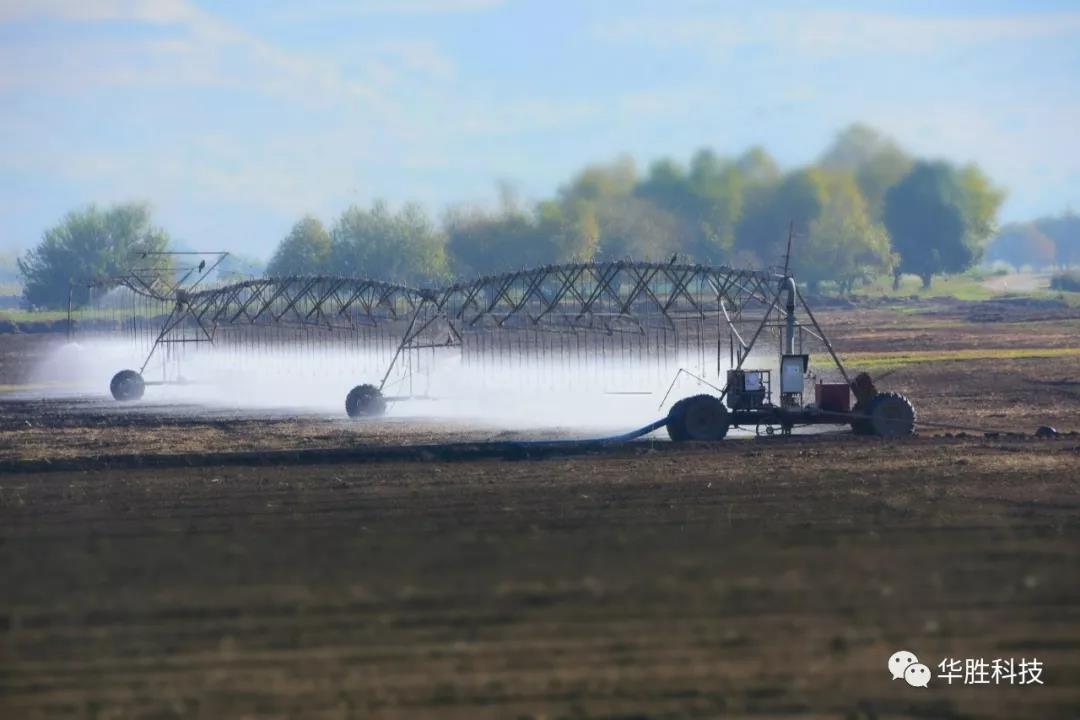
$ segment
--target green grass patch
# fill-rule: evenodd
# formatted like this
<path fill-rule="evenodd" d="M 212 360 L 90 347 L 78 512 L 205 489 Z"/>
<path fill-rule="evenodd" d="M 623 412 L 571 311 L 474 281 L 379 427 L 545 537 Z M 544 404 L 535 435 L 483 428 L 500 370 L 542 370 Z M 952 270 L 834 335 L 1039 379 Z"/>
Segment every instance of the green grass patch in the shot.
<path fill-rule="evenodd" d="M 52 322 L 67 319 L 67 310 L 27 310 L 0 310 L 0 319 L 18 323 L 41 322 Z M 98 309 L 84 308 L 72 311 L 72 317 L 76 325 L 81 321 L 100 320 L 113 320 L 126 321 L 131 319 L 132 313 L 130 309 Z M 144 318 L 168 315 L 168 310 L 161 310 L 153 308 L 141 308 L 134 314 Z"/>
<path fill-rule="evenodd" d="M 5 320 L 18 323 L 42 321 L 47 321 L 66 320 L 67 316 L 67 311 L 42 311 L 20 310 L 0 310 L 0 320 Z"/>
<path fill-rule="evenodd" d="M 899 288 L 893 289 L 893 278 L 889 276 L 882 276 L 870 283 L 855 290 L 855 296 L 880 297 L 901 297 L 905 298 L 913 296 L 923 299 L 939 297 L 947 297 L 961 300 L 976 301 L 990 299 L 998 295 L 984 284 L 985 277 L 974 274 L 960 274 L 962 275 L 934 277 L 929 288 L 923 288 L 921 279 L 912 275 L 902 275 Z"/>
<path fill-rule="evenodd" d="M 860 370 L 871 370 L 892 369 L 921 363 L 995 359 L 1041 359 L 1080 356 L 1080 348 L 1000 348 L 998 349 L 972 349 L 932 351 L 874 352 L 848 353 L 841 356 L 844 363 Z"/>

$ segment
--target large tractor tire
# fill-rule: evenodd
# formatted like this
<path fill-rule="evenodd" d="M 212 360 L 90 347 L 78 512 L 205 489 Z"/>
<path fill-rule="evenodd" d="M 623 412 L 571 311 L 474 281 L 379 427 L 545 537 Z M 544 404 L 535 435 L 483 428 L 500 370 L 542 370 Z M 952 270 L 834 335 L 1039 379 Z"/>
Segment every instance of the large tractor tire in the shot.
<path fill-rule="evenodd" d="M 874 435 L 887 438 L 898 437 L 906 437 L 914 434 L 916 421 L 916 410 L 904 395 L 889 392 L 877 394 L 868 407 L 867 412 Z"/>
<path fill-rule="evenodd" d="M 110 391 L 115 400 L 124 402 L 138 400 L 143 396 L 145 389 L 145 384 L 143 379 L 139 373 L 133 370 L 122 370 L 113 377 L 110 383 Z"/>
<path fill-rule="evenodd" d="M 383 415 L 386 409 L 386 402 L 378 388 L 370 384 L 363 384 L 353 388 L 348 394 L 345 403 L 346 412 L 350 418 L 371 417 L 377 417 Z"/>
<path fill-rule="evenodd" d="M 667 431 L 672 441 L 679 442 L 691 440 L 700 441 L 714 441 L 724 439 L 731 424 L 727 409 L 719 399 L 710 395 L 698 395 L 680 400 L 673 405 L 668 414 Z"/>

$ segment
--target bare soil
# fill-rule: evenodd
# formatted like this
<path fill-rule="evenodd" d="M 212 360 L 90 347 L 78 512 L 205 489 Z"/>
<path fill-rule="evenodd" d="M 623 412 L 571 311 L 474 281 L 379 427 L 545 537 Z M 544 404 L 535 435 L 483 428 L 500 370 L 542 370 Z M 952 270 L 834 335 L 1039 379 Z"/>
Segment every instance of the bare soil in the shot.
<path fill-rule="evenodd" d="M 838 434 L 689 445 L 649 442 L 512 454 L 478 441 L 503 438 L 497 429 L 452 427 L 436 422 L 357 424 L 332 418 L 185 413 L 172 409 L 119 410 L 98 400 L 0 402 L 0 717 L 641 718 L 744 716 L 779 718 L 1076 718 L 1080 709 L 1080 436 L 1038 440 L 1030 433 L 1041 423 L 1079 430 L 1080 360 L 1074 353 L 1045 358 L 1005 357 L 993 350 L 1076 347 L 1073 322 L 972 322 L 968 306 L 910 314 L 881 309 L 827 313 L 838 350 L 849 354 L 983 348 L 986 358 L 901 364 L 882 385 L 909 394 L 928 426 L 910 440 L 886 442 Z M 1042 685 L 949 685 L 937 676 L 945 658 L 1036 658 L 1043 663 Z M 910 650 L 935 671 L 929 688 L 890 680 L 885 661 L 897 649 Z"/>

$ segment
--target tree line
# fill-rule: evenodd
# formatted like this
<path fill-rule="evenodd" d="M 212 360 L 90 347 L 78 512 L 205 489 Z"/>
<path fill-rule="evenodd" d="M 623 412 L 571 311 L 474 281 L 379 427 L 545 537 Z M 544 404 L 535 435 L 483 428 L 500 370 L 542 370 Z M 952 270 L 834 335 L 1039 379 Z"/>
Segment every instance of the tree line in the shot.
<path fill-rule="evenodd" d="M 849 292 L 855 284 L 884 273 L 919 275 L 928 286 L 934 274 L 961 272 L 979 261 L 994 230 L 1003 194 L 977 166 L 916 159 L 872 129 L 858 124 L 842 131 L 814 165 L 785 172 L 763 148 L 752 148 L 730 159 L 704 148 L 685 163 L 662 158 L 642 173 L 629 157 L 586 167 L 549 198 L 527 206 L 505 187 L 496 210 L 462 207 L 449 210 L 437 226 L 415 205 L 394 213 L 382 202 L 369 208 L 349 207 L 329 229 L 310 215 L 299 221 L 278 247 L 268 266 L 267 274 L 354 273 L 419 284 L 455 277 L 489 274 L 532 265 L 625 258 L 763 267 L 782 263 L 790 224 L 797 232 L 792 264 L 796 276 L 814 288 L 828 281 Z"/>
<path fill-rule="evenodd" d="M 1004 225 L 989 246 L 986 259 L 991 262 L 1003 262 L 1016 268 L 1030 267 L 1035 269 L 1054 268 L 1069 268 L 1080 264 L 1080 217 L 1070 210 L 1060 215 L 1042 217 L 1032 221 Z"/>
<path fill-rule="evenodd" d="M 790 225 L 796 230 L 792 262 L 794 274 L 814 290 L 828 282 L 843 293 L 874 277 L 912 273 L 928 285 L 934 275 L 962 272 L 981 260 L 995 231 L 1003 193 L 977 166 L 916 158 L 870 127 L 855 125 L 841 131 L 812 165 L 786 171 L 760 146 L 728 158 L 703 148 L 685 162 L 661 158 L 643 171 L 628 157 L 583 168 L 549 198 L 525 203 L 508 187 L 502 187 L 496 208 L 452 207 L 436 222 L 417 204 L 394 209 L 382 202 L 348 208 L 328 226 L 314 216 L 302 217 L 279 243 L 265 271 L 270 276 L 309 274 L 357 275 L 420 286 L 536 265 L 623 259 L 693 262 L 763 268 L 782 264 Z M 33 306 L 56 307 L 66 303 L 69 277 L 122 273 L 134 254 L 169 246 L 168 234 L 153 225 L 145 206 L 125 205 L 107 209 L 92 207 L 71 213 L 46 233 L 40 245 L 19 260 L 26 301 Z M 1048 238 L 1055 232 L 1046 223 L 1034 227 Z"/>

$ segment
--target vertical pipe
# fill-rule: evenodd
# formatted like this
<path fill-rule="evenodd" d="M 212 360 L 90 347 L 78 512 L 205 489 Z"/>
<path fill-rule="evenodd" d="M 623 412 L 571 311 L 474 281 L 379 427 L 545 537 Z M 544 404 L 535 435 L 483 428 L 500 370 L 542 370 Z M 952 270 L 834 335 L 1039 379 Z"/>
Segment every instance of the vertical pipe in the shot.
<path fill-rule="evenodd" d="M 785 281 L 787 285 L 786 318 L 786 340 L 784 353 L 794 355 L 796 348 L 795 327 L 795 301 L 796 291 L 794 278 L 790 276 L 786 276 Z"/>

